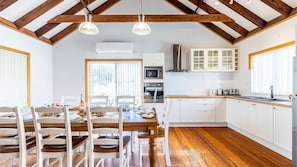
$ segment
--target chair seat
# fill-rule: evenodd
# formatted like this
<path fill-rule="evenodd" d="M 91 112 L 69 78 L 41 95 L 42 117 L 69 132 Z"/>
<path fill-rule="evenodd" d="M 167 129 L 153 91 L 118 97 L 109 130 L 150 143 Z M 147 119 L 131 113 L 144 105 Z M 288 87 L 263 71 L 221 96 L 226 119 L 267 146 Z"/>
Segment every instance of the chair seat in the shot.
<path fill-rule="evenodd" d="M 0 146 L 0 153 L 12 153 L 19 152 L 19 145 L 4 145 Z M 26 146 L 27 150 L 29 150 L 36 146 L 36 140 L 35 136 L 26 136 Z"/>
<path fill-rule="evenodd" d="M 66 144 L 62 144 L 64 145 L 44 145 L 42 151 L 43 152 L 66 152 L 67 150 Z M 72 136 L 72 149 L 76 149 L 77 148 L 87 140 L 88 136 Z M 55 138 L 64 138 L 65 140 L 66 136 L 58 136 Z"/>
<path fill-rule="evenodd" d="M 161 127 L 158 127 L 157 134 L 158 138 L 165 137 L 165 128 Z M 143 132 L 139 132 L 141 133 L 138 133 L 138 138 L 151 138 L 151 136 L 147 133 Z"/>
<path fill-rule="evenodd" d="M 107 153 L 115 152 L 119 152 L 119 148 L 118 145 L 94 145 L 94 150 L 92 151 L 97 152 L 102 152 L 106 153 L 109 152 Z M 125 149 L 128 145 L 130 140 L 130 136 L 123 136 L 123 148 Z M 111 137 L 113 136 L 109 136 L 107 137 Z"/>

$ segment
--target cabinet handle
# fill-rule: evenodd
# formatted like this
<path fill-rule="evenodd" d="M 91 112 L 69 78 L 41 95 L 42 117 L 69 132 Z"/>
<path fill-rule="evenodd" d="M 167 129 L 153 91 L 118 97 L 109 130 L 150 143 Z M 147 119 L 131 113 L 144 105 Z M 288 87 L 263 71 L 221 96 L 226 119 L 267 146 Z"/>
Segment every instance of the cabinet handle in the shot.
<path fill-rule="evenodd" d="M 276 107 L 271 108 L 274 109 L 276 109 Z"/>

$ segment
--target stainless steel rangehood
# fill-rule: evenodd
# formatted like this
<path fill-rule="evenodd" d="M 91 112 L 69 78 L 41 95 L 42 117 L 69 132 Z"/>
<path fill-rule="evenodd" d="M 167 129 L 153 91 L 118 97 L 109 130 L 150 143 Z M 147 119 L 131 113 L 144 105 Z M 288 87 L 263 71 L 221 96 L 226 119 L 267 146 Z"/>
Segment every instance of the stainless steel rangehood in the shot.
<path fill-rule="evenodd" d="M 181 65 L 182 65 L 181 63 L 182 59 L 181 48 L 181 44 L 173 44 L 173 50 L 172 54 L 173 58 L 172 57 L 173 63 L 173 69 L 168 71 L 171 72 L 187 72 L 187 70 L 186 69 L 182 69 Z"/>

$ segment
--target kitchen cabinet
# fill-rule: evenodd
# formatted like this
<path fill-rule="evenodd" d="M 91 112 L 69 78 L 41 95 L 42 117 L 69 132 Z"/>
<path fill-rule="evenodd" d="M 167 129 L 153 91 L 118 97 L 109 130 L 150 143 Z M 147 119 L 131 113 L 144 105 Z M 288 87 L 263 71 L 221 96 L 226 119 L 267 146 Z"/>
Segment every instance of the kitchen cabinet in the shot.
<path fill-rule="evenodd" d="M 226 102 L 226 107 L 227 123 L 236 127 L 240 127 L 240 115 L 238 113 L 241 109 L 240 103 L 242 102 L 239 100 L 227 99 Z"/>
<path fill-rule="evenodd" d="M 191 49 L 191 71 L 235 71 L 235 63 L 236 65 L 235 59 L 235 49 Z"/>
<path fill-rule="evenodd" d="M 225 123 L 226 121 L 226 100 L 224 99 L 218 98 L 217 100 L 216 98 L 215 113 L 215 118 L 216 122 L 220 122 Z"/>
<path fill-rule="evenodd" d="M 239 103 L 239 105 L 237 109 L 237 113 L 239 120 L 238 119 L 239 128 L 246 131 L 250 133 L 253 133 L 253 117 L 255 104 L 249 102 L 243 101 L 238 101 Z"/>
<path fill-rule="evenodd" d="M 254 135 L 271 143 L 273 142 L 273 115 L 272 106 L 270 105 L 261 104 L 257 103 L 253 103 L 254 109 L 254 119 L 253 117 L 254 123 Z"/>
<path fill-rule="evenodd" d="M 172 123 L 176 123 L 180 122 L 180 118 L 181 102 L 183 100 L 179 99 L 170 99 L 172 103 L 171 106 L 169 117 L 169 121 Z"/>
<path fill-rule="evenodd" d="M 241 100 L 227 99 L 226 105 L 227 121 L 229 127 L 246 136 L 252 139 L 290 159 L 291 159 L 292 155 L 292 109 L 288 108 L 253 102 L 249 102 Z"/>
<path fill-rule="evenodd" d="M 143 53 L 143 66 L 162 66 L 164 68 L 165 61 L 164 57 L 165 59 L 164 53 Z M 164 72 L 164 69 L 163 70 Z"/>
<path fill-rule="evenodd" d="M 290 152 L 292 151 L 292 109 L 281 107 L 279 107 L 273 106 L 274 120 L 274 144 L 281 148 L 286 150 Z"/>
<path fill-rule="evenodd" d="M 215 109 L 216 103 L 215 99 L 183 99 L 181 100 L 180 117 L 180 121 L 183 122 L 215 122 Z"/>
<path fill-rule="evenodd" d="M 220 123 L 224 123 L 226 122 L 225 103 L 225 99 L 207 98 L 179 98 L 173 99 L 168 99 L 172 101 L 172 106 L 170 112 L 170 123 L 214 123 L 218 122 Z"/>

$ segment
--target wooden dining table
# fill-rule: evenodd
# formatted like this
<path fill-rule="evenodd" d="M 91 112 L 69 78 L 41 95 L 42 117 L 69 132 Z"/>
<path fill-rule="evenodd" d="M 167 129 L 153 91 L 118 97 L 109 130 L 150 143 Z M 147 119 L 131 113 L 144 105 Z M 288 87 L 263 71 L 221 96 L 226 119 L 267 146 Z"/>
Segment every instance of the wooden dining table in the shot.
<path fill-rule="evenodd" d="M 157 114 L 155 114 L 153 118 L 144 118 L 141 116 L 143 115 L 136 112 L 132 112 L 130 111 L 127 117 L 127 113 L 124 113 L 123 126 L 124 131 L 131 131 L 146 132 L 150 135 L 148 135 L 149 141 L 149 154 L 150 166 L 153 167 L 157 166 L 157 145 L 156 140 L 157 136 L 158 124 Z M 71 130 L 74 131 L 79 131 L 81 132 L 88 131 L 88 128 L 86 119 L 71 119 Z M 33 121 L 31 120 L 24 120 L 24 124 L 26 132 L 33 132 L 35 131 Z M 54 125 L 58 127 L 61 126 L 65 126 L 62 124 L 60 125 Z M 100 123 L 95 126 L 100 126 Z M 111 127 L 115 125 L 110 124 Z M 13 125 L 7 125 L 7 127 L 11 126 Z"/>

